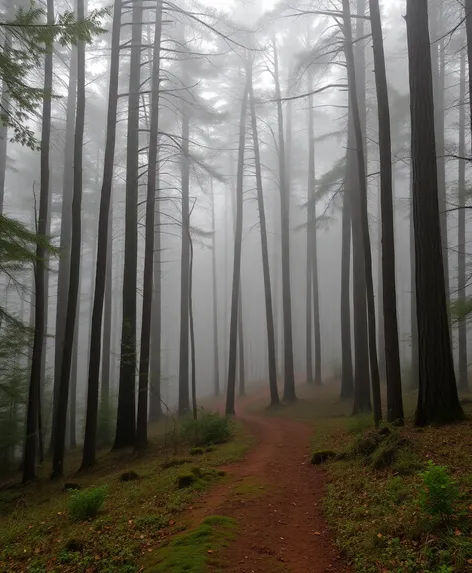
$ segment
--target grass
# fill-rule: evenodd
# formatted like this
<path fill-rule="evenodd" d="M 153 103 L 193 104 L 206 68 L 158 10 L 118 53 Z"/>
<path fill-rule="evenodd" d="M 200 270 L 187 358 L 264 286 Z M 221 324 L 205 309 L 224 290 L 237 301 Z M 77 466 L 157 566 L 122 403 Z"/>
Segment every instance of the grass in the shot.
<path fill-rule="evenodd" d="M 143 572 L 164 573 L 200 573 L 206 570 L 207 565 L 217 565 L 221 552 L 236 535 L 236 523 L 233 519 L 222 516 L 212 516 L 204 519 L 198 527 L 177 537 L 160 550 L 158 560 L 150 566 L 144 565 Z"/>
<path fill-rule="evenodd" d="M 322 466 L 327 470 L 328 483 L 324 501 L 325 514 L 341 550 L 358 573 L 472 573 L 472 447 L 472 407 L 468 404 L 465 409 L 469 419 L 459 424 L 438 428 L 414 429 L 411 419 L 414 410 L 415 396 L 407 392 L 405 399 L 407 418 L 405 427 L 401 429 L 390 428 L 394 436 L 384 440 L 381 446 L 363 454 L 349 455 L 341 461 L 328 461 Z M 352 452 L 360 437 L 367 437 L 372 431 L 373 425 L 371 416 L 350 417 L 351 404 L 339 401 L 337 396 L 338 388 L 333 385 L 320 388 L 303 388 L 298 394 L 303 398 L 295 403 L 281 408 L 275 415 L 304 420 L 314 426 L 312 450 L 330 450 L 340 453 Z M 452 516 L 440 518 L 429 515 L 420 502 L 425 489 L 423 473 L 429 460 L 446 468 L 459 492 Z M 390 448 L 399 441 L 403 446 Z"/>
<path fill-rule="evenodd" d="M 222 477 L 215 468 L 240 459 L 251 446 L 251 439 L 241 427 L 236 425 L 232 440 L 196 457 L 189 457 L 190 446 L 171 442 L 161 434 L 154 437 L 147 452 L 142 455 L 112 453 L 101 458 L 98 468 L 91 472 L 67 477 L 67 481 L 73 481 L 83 488 L 107 487 L 107 496 L 99 515 L 82 523 L 72 521 L 67 507 L 72 494 L 63 491 L 61 484 L 44 479 L 25 487 L 0 491 L 0 510 L 3 514 L 0 524 L 0 571 L 36 573 L 73 572 L 116 573 L 132 573 L 140 570 L 142 559 L 148 565 L 159 560 L 162 546 L 183 527 L 179 515 L 191 507 L 201 493 Z M 192 472 L 198 462 L 199 474 L 190 488 L 178 489 L 178 476 L 183 472 Z M 135 471 L 140 479 L 121 483 L 120 476 L 126 471 Z M 173 459 L 179 459 L 179 464 L 164 467 Z"/>

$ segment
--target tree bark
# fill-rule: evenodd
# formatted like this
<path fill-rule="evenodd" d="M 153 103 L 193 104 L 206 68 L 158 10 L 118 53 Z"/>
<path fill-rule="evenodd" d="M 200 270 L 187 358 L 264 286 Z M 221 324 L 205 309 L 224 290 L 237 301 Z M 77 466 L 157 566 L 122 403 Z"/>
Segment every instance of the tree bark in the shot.
<path fill-rule="evenodd" d="M 23 471 L 23 483 L 36 478 L 36 441 L 41 433 L 41 377 L 42 373 L 43 353 L 45 342 L 45 329 L 47 306 L 47 302 L 45 298 L 46 256 L 46 250 L 42 244 L 38 243 L 36 249 L 36 259 L 34 271 L 35 294 L 34 330 L 26 425 L 26 432 Z M 37 230 L 39 235 L 46 236 L 49 216 L 49 195 L 50 171 L 49 173 L 51 121 L 51 102 L 53 67 L 53 52 L 50 46 L 45 53 L 44 90 L 45 96 L 43 101 L 40 163 L 41 173 L 39 207 Z M 53 0 L 47 0 L 47 23 L 51 25 L 54 23 L 54 7 Z"/>
<path fill-rule="evenodd" d="M 160 57 L 162 22 L 162 2 L 159 0 L 156 9 L 156 16 L 152 62 L 153 60 L 151 87 L 150 122 L 147 188 L 145 240 L 145 251 L 143 297 L 140 362 L 139 370 L 138 414 L 137 416 L 136 447 L 141 450 L 147 446 L 148 397 L 149 383 L 149 363 L 153 291 L 154 235 L 155 237 L 154 220 L 155 214 L 156 178 L 158 166 L 158 131 L 159 109 Z"/>
<path fill-rule="evenodd" d="M 192 239 L 190 233 L 190 217 L 189 219 L 189 226 L 187 229 L 190 251 L 189 256 L 189 316 L 190 338 L 191 368 L 191 382 L 192 404 L 192 411 L 194 420 L 197 420 L 197 405 L 196 382 L 196 362 L 195 339 L 192 292 L 193 286 L 193 262 L 194 256 Z"/>
<path fill-rule="evenodd" d="M 136 381 L 136 311 L 137 303 L 136 299 L 137 291 L 137 229 L 138 217 L 137 208 L 138 198 L 139 154 L 139 110 L 143 5 L 141 0 L 136 0 L 133 4 L 128 110 L 127 147 L 125 235 L 123 282 L 121 354 L 117 419 L 114 449 L 135 445 L 136 429 L 135 393 Z"/>
<path fill-rule="evenodd" d="M 279 404 L 279 399 L 277 383 L 276 352 L 273 308 L 269 259 L 266 221 L 264 200 L 262 179 L 259 144 L 257 122 L 255 108 L 252 75 L 252 60 L 248 59 L 247 65 L 248 89 L 254 152 L 257 197 L 261 236 L 261 243 L 265 301 L 268 351 L 269 384 L 271 400 L 271 406 L 275 406 Z"/>
<path fill-rule="evenodd" d="M 409 237 L 410 265 L 410 286 L 411 290 L 410 297 L 410 312 L 411 334 L 411 372 L 410 389 L 417 390 L 419 386 L 418 336 L 418 330 L 416 306 L 416 285 L 415 244 L 414 225 L 413 202 L 413 174 L 411 165 L 410 170 L 410 214 Z"/>
<path fill-rule="evenodd" d="M 471 129 L 472 134 L 472 0 L 465 0 L 465 18 L 467 46 L 468 74 L 469 97 L 469 101 Z"/>
<path fill-rule="evenodd" d="M 396 302 L 394 225 L 393 194 L 392 154 L 391 141 L 391 127 L 387 81 L 380 11 L 378 0 L 370 0 L 370 12 L 375 70 L 375 75 L 378 109 L 381 192 L 380 193 L 382 228 L 382 289 L 386 368 L 387 390 L 387 418 L 390 423 L 403 423 L 403 406 Z"/>
<path fill-rule="evenodd" d="M 419 349 L 419 386 L 416 424 L 422 426 L 431 423 L 445 423 L 461 419 L 463 412 L 458 400 L 448 323 L 442 251 L 439 207 L 437 192 L 438 184 L 434 126 L 434 113 L 430 42 L 428 27 L 428 0 L 407 0 L 407 29 L 411 107 L 413 183 L 413 195 L 416 273 L 416 291 Z"/>
<path fill-rule="evenodd" d="M 375 303 L 372 273 L 372 261 L 368 223 L 367 202 L 367 184 L 363 134 L 358 99 L 355 64 L 353 45 L 349 0 L 343 0 L 343 13 L 345 44 L 345 50 L 352 118 L 356 144 L 356 153 L 359 178 L 359 190 L 361 226 L 367 301 L 368 339 L 373 401 L 374 419 L 377 426 L 382 416 L 381 410 L 380 387 L 376 345 Z"/>
<path fill-rule="evenodd" d="M 213 184 L 213 180 L 210 178 L 211 204 L 212 236 L 212 266 L 213 312 L 213 352 L 214 380 L 213 384 L 215 396 L 219 396 L 220 392 L 219 371 L 219 360 L 218 337 L 218 296 L 217 283 L 216 260 L 216 232 L 215 209 L 215 201 Z"/>
<path fill-rule="evenodd" d="M 242 301 L 243 301 L 242 292 L 242 284 L 240 284 L 239 291 L 238 318 L 238 347 L 239 369 L 239 396 L 241 397 L 245 396 L 245 388 L 246 384 L 245 377 L 246 373 L 245 368 L 245 360 L 244 337 L 243 312 Z"/>
<path fill-rule="evenodd" d="M 466 289 L 467 285 L 466 274 L 466 226 L 465 217 L 466 189 L 466 163 L 465 159 L 459 159 L 458 188 L 459 193 L 458 202 L 459 209 L 458 214 L 458 299 L 464 306 L 466 299 Z M 465 128 L 466 116 L 465 112 L 466 100 L 466 68 L 465 53 L 462 49 L 460 59 L 460 85 L 459 108 L 459 145 L 458 156 L 464 158 L 466 153 L 466 137 Z M 466 317 L 459 319 L 458 330 L 459 385 L 460 391 L 465 392 L 469 391 L 468 374 L 467 337 L 467 328 Z"/>
<path fill-rule="evenodd" d="M 112 264 L 112 260 L 107 260 L 108 244 L 111 239 L 110 232 L 110 210 L 115 149 L 118 90 L 119 58 L 120 33 L 121 25 L 121 0 L 115 0 L 113 15 L 109 88 L 108 98 L 107 127 L 104 156 L 103 179 L 100 200 L 97 247 L 94 300 L 91 321 L 89 366 L 88 375 L 87 409 L 86 416 L 84 448 L 81 469 L 86 470 L 95 464 L 96 458 L 97 424 L 99 382 L 101 355 L 101 345 L 103 310 L 106 282 L 107 266 Z"/>
<path fill-rule="evenodd" d="M 249 80 L 247 77 L 241 105 L 239 132 L 238 163 L 237 172 L 236 199 L 236 217 L 234 251 L 231 306 L 229 352 L 228 367 L 228 376 L 226 402 L 226 415 L 235 415 L 235 410 L 236 362 L 237 346 L 237 332 L 238 310 L 240 297 L 241 271 L 242 234 L 243 220 L 243 195 L 244 173 L 245 136 L 246 126 L 246 117 L 248 93 L 248 84 Z"/>
<path fill-rule="evenodd" d="M 284 341 L 284 401 L 291 402 L 296 401 L 293 350 L 292 318 L 291 299 L 290 254 L 289 204 L 290 200 L 286 167 L 283 114 L 279 75 L 279 69 L 277 48 L 275 40 L 273 41 L 275 95 L 277 102 L 278 138 L 280 204 L 281 216 L 281 240 L 282 262 L 282 289 Z"/>

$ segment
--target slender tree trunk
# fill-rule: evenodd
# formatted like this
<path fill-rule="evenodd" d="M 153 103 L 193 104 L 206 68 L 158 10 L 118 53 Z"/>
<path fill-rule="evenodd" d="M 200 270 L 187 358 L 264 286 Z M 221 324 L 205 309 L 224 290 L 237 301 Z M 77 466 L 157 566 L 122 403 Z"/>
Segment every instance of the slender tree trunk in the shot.
<path fill-rule="evenodd" d="M 179 399 L 178 410 L 180 415 L 184 415 L 190 410 L 189 391 L 189 310 L 188 306 L 189 302 L 189 262 L 190 250 L 188 234 L 186 230 L 189 226 L 189 115 L 188 104 L 183 101 L 182 118 L 182 146 L 181 169 L 182 201 L 182 225 L 181 266 L 180 320 L 180 345 L 179 368 Z M 186 81 L 187 77 L 186 69 L 187 63 L 183 61 L 183 84 L 188 85 Z"/>
<path fill-rule="evenodd" d="M 236 217 L 232 287 L 230 329 L 228 370 L 227 392 L 226 401 L 226 415 L 235 415 L 236 360 L 237 348 L 237 332 L 238 310 L 240 297 L 242 236 L 243 218 L 243 205 L 244 163 L 246 118 L 249 78 L 247 78 L 242 99 L 239 130 L 239 137 L 238 160 L 236 194 Z"/>
<path fill-rule="evenodd" d="M 257 123 L 255 108 L 252 78 L 252 60 L 248 60 L 247 64 L 248 86 L 248 91 L 254 151 L 257 197 L 261 235 L 261 243 L 264 287 L 267 333 L 267 339 L 269 378 L 269 383 L 271 399 L 271 406 L 275 406 L 279 404 L 279 399 L 277 383 L 276 350 L 273 308 L 267 234 L 263 189 Z"/>
<path fill-rule="evenodd" d="M 466 176 L 466 164 L 465 159 L 459 159 L 458 188 L 459 192 L 458 233 L 458 300 L 465 304 L 467 280 L 466 279 L 466 237 L 465 228 Z M 465 115 L 466 97 L 466 68 L 465 53 L 462 49 L 460 59 L 460 86 L 459 109 L 459 148 L 458 153 L 460 157 L 464 158 L 466 153 L 466 148 L 465 125 L 466 119 Z M 468 374 L 467 339 L 467 329 L 466 318 L 464 317 L 459 321 L 458 330 L 459 360 L 459 387 L 462 392 L 469 391 Z"/>
<path fill-rule="evenodd" d="M 77 318 L 74 333 L 74 337 L 71 364 L 70 389 L 69 400 L 69 438 L 68 443 L 70 449 L 75 449 L 77 446 L 76 425 L 77 411 L 77 388 L 78 366 L 79 329 L 79 319 Z M 80 299 L 78 302 L 77 317 L 80 317 Z"/>
<path fill-rule="evenodd" d="M 465 0 L 465 18 L 467 46 L 468 74 L 469 100 L 469 111 L 471 126 L 471 134 L 472 132 L 472 0 Z"/>
<path fill-rule="evenodd" d="M 0 216 L 4 211 L 5 181 L 7 162 L 8 132 L 8 127 L 6 122 L 0 121 Z M 10 112 L 10 93 L 7 82 L 4 77 L 2 82 L 0 107 L 3 115 L 8 116 Z M 4 32 L 4 40 L 2 50 L 4 57 L 11 57 L 12 39 L 11 30 L 7 29 Z M 9 0 L 7 4 L 7 17 L 10 18 L 14 15 L 14 7 L 13 0 Z"/>
<path fill-rule="evenodd" d="M 377 329 L 379 372 L 381 380 L 386 380 L 385 355 L 385 338 L 384 327 L 383 304 L 382 254 L 382 219 L 381 210 L 380 187 L 379 184 L 378 205 L 378 223 L 377 227 L 378 231 L 378 239 L 377 244 L 378 248 L 377 257 L 377 262 L 378 266 L 377 273 Z"/>
<path fill-rule="evenodd" d="M 216 260 L 216 232 L 215 209 L 215 201 L 213 183 L 213 179 L 210 180 L 211 202 L 212 232 L 212 268 L 213 310 L 213 340 L 214 390 L 214 395 L 218 397 L 220 392 L 219 371 L 219 360 L 218 337 L 218 296 L 217 283 Z"/>
<path fill-rule="evenodd" d="M 152 314 L 151 340 L 150 377 L 149 416 L 150 422 L 157 422 L 162 416 L 161 391 L 161 380 L 162 372 L 161 363 L 162 359 L 161 355 L 162 351 L 161 344 L 161 274 L 161 250 L 160 205 L 159 201 L 160 193 L 159 166 L 156 169 L 157 174 L 156 187 L 156 205 L 154 222 L 155 228 L 154 251 L 154 284 Z M 156 160 L 159 162 L 159 155 Z"/>
<path fill-rule="evenodd" d="M 192 239 L 190 233 L 190 225 L 187 229 L 190 250 L 189 257 L 189 315 L 190 337 L 191 365 L 191 381 L 192 403 L 192 413 L 195 420 L 197 419 L 197 407 L 196 384 L 196 363 L 195 340 L 193 306 L 192 292 L 193 284 L 193 262 L 194 256 Z"/>
<path fill-rule="evenodd" d="M 283 113 L 279 76 L 278 54 L 275 40 L 273 40 L 274 66 L 275 92 L 277 103 L 278 133 L 279 143 L 279 180 L 280 192 L 281 226 L 282 272 L 282 286 L 284 337 L 284 401 L 291 402 L 296 401 L 293 350 L 292 318 L 291 299 L 290 260 L 289 197 L 288 181 L 286 171 L 286 166 Z"/>
<path fill-rule="evenodd" d="M 312 183 L 310 172 L 308 176 L 307 197 L 307 247 L 306 270 L 306 359 L 306 382 L 310 385 L 314 383 L 313 374 L 313 343 L 312 339 L 313 323 L 312 296 L 313 291 L 312 284 L 313 275 L 312 270 L 313 259 L 312 254 L 312 249 L 313 243 L 312 238 L 314 222 L 313 220 L 314 200 L 311 183 Z M 310 159 L 309 164 L 310 167 Z"/>
<path fill-rule="evenodd" d="M 378 425 L 382 416 L 381 409 L 380 386 L 377 356 L 376 342 L 375 305 L 372 272 L 372 261 L 368 223 L 367 202 L 367 186 L 366 169 L 361 119 L 359 109 L 354 55 L 349 0 L 343 0 L 343 11 L 346 58 L 351 109 L 357 152 L 357 161 L 359 177 L 360 203 L 362 234 L 367 301 L 368 340 L 375 424 Z"/>
<path fill-rule="evenodd" d="M 45 343 L 46 301 L 45 297 L 46 251 L 43 244 L 38 243 L 36 250 L 36 259 L 34 272 L 35 296 L 34 331 L 26 425 L 26 432 L 23 471 L 23 483 L 35 479 L 36 475 L 36 441 L 40 433 L 41 419 L 41 380 L 43 356 L 43 350 Z M 41 174 L 39 208 L 37 229 L 38 235 L 47 236 L 49 197 L 49 169 L 51 122 L 51 100 L 53 69 L 53 49 L 48 47 L 45 58 L 44 89 L 45 96 L 43 103 L 41 142 Z M 54 7 L 53 0 L 47 0 L 47 23 L 52 25 L 54 21 Z"/>
<path fill-rule="evenodd" d="M 162 22 L 162 2 L 159 0 L 156 9 L 156 17 L 152 60 L 153 64 L 151 86 L 150 132 L 149 140 L 146 212 L 145 248 L 143 299 L 140 360 L 139 371 L 138 414 L 137 416 L 136 447 L 141 450 L 147 446 L 148 396 L 149 384 L 149 363 L 153 291 L 154 238 L 155 234 L 154 224 L 156 187 L 158 163 L 158 130 L 159 108 L 160 57 Z"/>
<path fill-rule="evenodd" d="M 245 360 L 244 337 L 243 314 L 243 310 L 242 283 L 239 289 L 238 321 L 238 346 L 239 368 L 239 396 L 241 397 L 245 396 L 245 385 L 246 387 L 245 377 L 246 373 L 245 368 Z"/>
<path fill-rule="evenodd" d="M 416 267 L 416 292 L 419 347 L 419 386 L 416 424 L 421 426 L 431 423 L 445 423 L 463 418 L 463 412 L 458 400 L 448 322 L 442 251 L 439 208 L 437 194 L 438 183 L 434 128 L 434 113 L 430 42 L 428 27 L 428 9 L 427 0 L 407 0 L 407 28 L 411 106 L 412 141 L 411 150 L 413 169 L 413 195 Z"/>
<path fill-rule="evenodd" d="M 70 258 L 75 263 L 70 265 L 69 282 L 69 290 L 67 300 L 67 311 L 64 332 L 64 338 L 60 385 L 58 390 L 57 413 L 57 422 L 55 428 L 53 456 L 53 464 L 51 478 L 56 479 L 62 477 L 63 473 L 65 439 L 68 402 L 75 327 L 79 296 L 80 273 L 81 233 L 82 185 L 83 147 L 85 111 L 85 41 L 79 41 L 77 47 L 77 106 L 74 145 L 74 173 L 72 211 L 72 230 Z M 80 23 L 85 19 L 84 0 L 77 0 L 77 19 Z"/>
<path fill-rule="evenodd" d="M 390 113 L 380 10 L 378 0 L 370 0 L 370 10 L 378 107 L 380 168 L 381 174 L 382 253 L 382 288 L 385 346 L 387 387 L 387 418 L 389 422 L 403 423 L 403 406 L 396 302 L 394 223 L 393 198 L 393 184 Z"/>
<path fill-rule="evenodd" d="M 99 377 L 100 373 L 103 307 L 106 283 L 107 266 L 112 264 L 112 260 L 107 260 L 108 242 L 112 240 L 109 232 L 110 226 L 110 210 L 115 149 L 118 91 L 119 53 L 121 22 L 121 0 L 115 0 L 113 15 L 109 88 L 108 98 L 107 127 L 104 156 L 103 179 L 101 191 L 99 214 L 94 298 L 91 323 L 86 422 L 83 456 L 81 470 L 89 469 L 96 461 L 97 418 L 98 408 Z"/>
<path fill-rule="evenodd" d="M 409 236 L 410 266 L 410 286 L 411 290 L 410 297 L 411 349 L 411 372 L 410 389 L 417 390 L 419 386 L 418 336 L 418 329 L 416 305 L 416 286 L 415 245 L 414 221 L 413 204 L 413 173 L 411 165 L 410 170 L 410 213 Z"/>
<path fill-rule="evenodd" d="M 126 201 L 124 263 L 122 309 L 122 327 L 120 373 L 117 420 L 114 449 L 135 445 L 136 427 L 135 395 L 136 377 L 136 317 L 137 303 L 136 299 L 137 291 L 137 226 L 138 220 L 137 205 L 138 201 L 139 151 L 139 110 L 143 3 L 139 0 L 133 3 L 129 90 L 127 142 Z"/>
<path fill-rule="evenodd" d="M 340 304 L 341 314 L 341 335 L 342 357 L 342 374 L 340 398 L 345 399 L 353 397 L 354 393 L 354 381 L 352 357 L 351 322 L 350 288 L 351 238 L 351 215 L 352 179 L 348 179 L 348 172 L 346 167 L 346 175 L 344 183 L 342 219 L 342 242 L 341 265 L 341 300 Z M 346 166 L 350 163 L 347 157 L 346 162 Z"/>
<path fill-rule="evenodd" d="M 57 408 L 58 391 L 60 383 L 65 323 L 67 311 L 67 300 L 69 285 L 71 237 L 71 223 L 73 188 L 74 135 L 77 85 L 77 47 L 72 47 L 71 52 L 69 82 L 67 100 L 66 125 L 64 156 L 63 187 L 61 214 L 60 251 L 58 274 L 57 303 L 55 334 L 53 404 L 54 412 Z M 51 432 L 50 451 L 52 452 L 54 440 L 54 432 Z"/>

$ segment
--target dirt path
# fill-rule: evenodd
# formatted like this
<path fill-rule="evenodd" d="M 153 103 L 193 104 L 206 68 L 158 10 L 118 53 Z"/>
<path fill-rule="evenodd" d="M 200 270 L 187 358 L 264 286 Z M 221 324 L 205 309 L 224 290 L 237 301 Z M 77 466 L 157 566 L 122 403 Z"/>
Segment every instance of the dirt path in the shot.
<path fill-rule="evenodd" d="M 254 399 L 249 398 L 238 404 L 238 419 L 244 422 L 256 440 L 256 445 L 243 462 L 228 467 L 231 477 L 230 483 L 220 487 L 205 496 L 200 507 L 194 509 L 202 515 L 220 514 L 235 517 L 239 526 L 238 537 L 227 550 L 225 571 L 243 573 L 304 573 L 345 572 L 350 571 L 340 557 L 333 543 L 322 515 L 321 502 L 325 477 L 323 470 L 313 467 L 310 463 L 310 440 L 313 429 L 307 425 L 292 420 L 258 416 L 250 413 L 247 408 Z"/>

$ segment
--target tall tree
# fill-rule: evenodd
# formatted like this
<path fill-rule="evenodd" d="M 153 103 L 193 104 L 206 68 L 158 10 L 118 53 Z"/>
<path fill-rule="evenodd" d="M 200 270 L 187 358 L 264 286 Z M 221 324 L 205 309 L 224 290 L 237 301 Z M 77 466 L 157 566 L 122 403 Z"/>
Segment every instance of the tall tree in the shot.
<path fill-rule="evenodd" d="M 52 478 L 57 479 L 63 475 L 64 453 L 68 402 L 75 329 L 79 296 L 80 276 L 81 228 L 82 194 L 83 178 L 82 174 L 83 162 L 83 147 L 85 116 L 85 41 L 79 40 L 77 47 L 77 104 L 74 143 L 74 171 L 72 212 L 71 259 L 75 263 L 70 265 L 66 320 L 64 330 L 64 338 L 60 385 L 58 391 L 53 456 Z M 84 21 L 85 17 L 84 0 L 77 0 L 77 21 Z"/>
<path fill-rule="evenodd" d="M 139 113 L 141 62 L 142 25 L 143 5 L 141 0 L 133 1 L 128 110 L 127 145 L 126 176 L 126 204 L 122 311 L 122 328 L 119 389 L 117 419 L 114 447 L 116 449 L 134 445 L 136 432 L 135 392 L 136 380 L 136 346 L 137 268 L 138 183 L 139 171 Z"/>
<path fill-rule="evenodd" d="M 210 178 L 210 194 L 211 210 L 212 232 L 212 285 L 213 293 L 212 302 L 213 306 L 212 310 L 213 314 L 212 318 L 213 322 L 213 375 L 214 379 L 213 384 L 213 391 L 215 396 L 219 396 L 220 391 L 219 372 L 219 360 L 218 337 L 218 301 L 217 278 L 216 251 L 216 228 L 215 205 L 215 197 L 214 193 L 213 180 Z"/>
<path fill-rule="evenodd" d="M 387 417 L 389 422 L 403 422 L 403 408 L 397 315 L 396 302 L 394 226 L 392 155 L 389 102 L 381 19 L 378 0 L 369 0 L 375 71 L 375 76 L 378 107 L 380 174 L 381 182 L 380 197 L 382 221 L 382 289 L 387 389 Z"/>
<path fill-rule="evenodd" d="M 250 55 L 247 60 L 247 70 L 248 92 L 250 110 L 254 152 L 257 197 L 260 225 L 264 288 L 267 334 L 269 379 L 269 383 L 271 400 L 271 406 L 275 406 L 279 404 L 279 399 L 277 383 L 276 349 L 273 308 L 269 259 L 267 232 L 262 179 L 260 153 L 256 112 L 254 99 L 252 58 Z"/>
<path fill-rule="evenodd" d="M 468 71 L 469 100 L 469 104 L 470 112 L 471 132 L 472 134 L 472 0 L 465 0 L 465 21 L 466 29 L 467 49 Z"/>
<path fill-rule="evenodd" d="M 36 257 L 34 275 L 34 297 L 35 301 L 33 346 L 31 360 L 31 366 L 26 425 L 26 433 L 23 470 L 23 483 L 36 478 L 36 441 L 41 433 L 41 377 L 42 373 L 43 351 L 45 343 L 46 304 L 45 293 L 45 286 L 46 266 L 45 262 L 46 254 L 44 243 L 38 241 L 36 249 Z M 44 92 L 45 96 L 43 100 L 41 139 L 41 155 L 40 159 L 41 169 L 40 192 L 37 231 L 40 236 L 46 237 L 49 215 L 50 153 L 51 117 L 51 101 L 53 70 L 53 50 L 51 44 L 46 50 L 44 72 Z M 54 5 L 53 0 L 47 0 L 47 23 L 51 26 L 54 22 Z"/>
<path fill-rule="evenodd" d="M 442 251 L 439 208 L 437 192 L 438 184 L 435 142 L 433 90 L 430 44 L 428 25 L 428 0 L 407 0 L 407 29 L 411 107 L 411 151 L 413 171 L 413 208 L 414 214 L 417 312 L 419 348 L 419 385 L 416 424 L 420 426 L 432 423 L 444 423 L 461 419 L 463 412 L 458 399 L 449 333 Z"/>
<path fill-rule="evenodd" d="M 122 5 L 120 0 L 116 0 L 114 4 L 111 45 L 110 75 L 109 80 L 106 137 L 104 155 L 103 177 L 100 200 L 94 297 L 91 321 L 89 366 L 88 377 L 87 407 L 82 469 L 88 469 L 96 462 L 96 446 L 99 380 L 101 357 L 101 346 L 103 307 L 106 283 L 107 264 L 111 265 L 111 261 L 107 261 L 108 243 L 111 239 L 110 210 L 113 176 L 115 147 L 118 94 L 119 56 Z"/>
<path fill-rule="evenodd" d="M 277 109 L 278 139 L 279 181 L 281 228 L 282 278 L 282 292 L 284 360 L 284 401 L 291 402 L 296 400 L 293 351 L 292 314 L 290 263 L 290 236 L 289 205 L 290 199 L 287 184 L 284 127 L 282 103 L 279 75 L 278 52 L 275 38 L 273 44 L 275 94 Z"/>
<path fill-rule="evenodd" d="M 343 0 L 343 24 L 345 40 L 345 51 L 347 70 L 353 129 L 355 137 L 357 165 L 359 177 L 359 201 L 362 235 L 367 303 L 368 340 L 374 413 L 375 422 L 377 426 L 382 416 L 381 409 L 380 386 L 376 344 L 375 306 L 372 271 L 372 258 L 370 244 L 367 205 L 367 182 L 363 132 L 359 107 L 354 53 L 349 0 Z"/>
<path fill-rule="evenodd" d="M 238 310 L 240 297 L 241 271 L 242 232 L 243 224 L 243 197 L 244 175 L 245 139 L 246 131 L 246 120 L 248 93 L 248 86 L 249 78 L 246 79 L 241 105 L 239 128 L 238 158 L 237 171 L 236 194 L 236 216 L 232 286 L 230 325 L 229 350 L 226 407 L 226 415 L 235 415 L 236 360 L 237 348 L 237 332 Z"/>
<path fill-rule="evenodd" d="M 465 125 L 466 119 L 465 109 L 466 103 L 466 70 L 465 51 L 462 49 L 460 59 L 460 84 L 459 107 L 459 143 L 458 154 L 460 158 L 458 161 L 458 205 L 459 209 L 458 214 L 458 300 L 464 304 L 466 297 L 466 288 L 467 284 L 466 275 L 466 227 L 465 218 L 466 186 L 466 159 L 465 161 L 466 147 Z M 468 378 L 467 337 L 467 326 L 465 317 L 461 317 L 458 328 L 459 388 L 463 391 L 468 391 L 469 387 Z"/>
<path fill-rule="evenodd" d="M 141 346 L 139 372 L 138 412 L 137 417 L 136 440 L 136 448 L 141 449 L 147 445 L 148 396 L 149 386 L 149 364 L 151 329 L 153 293 L 153 274 L 155 225 L 155 204 L 158 161 L 158 130 L 159 108 L 160 58 L 162 23 L 162 1 L 158 0 L 156 8 L 156 18 L 154 30 L 154 39 L 152 61 L 149 142 L 148 161 L 145 235 L 145 252 L 144 271 Z"/>

